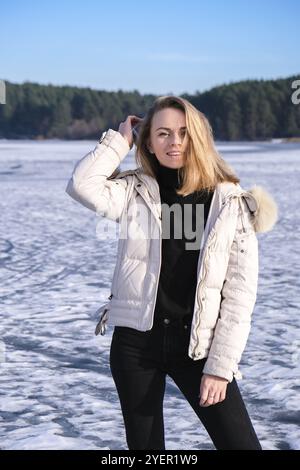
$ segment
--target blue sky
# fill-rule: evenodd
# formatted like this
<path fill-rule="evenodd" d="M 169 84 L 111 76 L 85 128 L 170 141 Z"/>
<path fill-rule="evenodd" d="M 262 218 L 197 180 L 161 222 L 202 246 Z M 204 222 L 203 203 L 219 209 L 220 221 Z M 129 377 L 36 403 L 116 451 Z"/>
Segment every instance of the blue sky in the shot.
<path fill-rule="evenodd" d="M 300 76 L 299 39 L 300 2 L 296 0 L 254 0 L 250 2 L 243 0 L 180 1 L 176 0 L 156 1 L 104 1 L 86 0 L 81 2 L 65 0 L 23 1 L 11 0 L 0 5 L 0 55 L 1 61 L 0 78 L 17 83 L 32 81 L 44 84 L 87 86 L 95 89 L 132 91 L 136 89 L 142 93 L 173 94 L 201 92 L 217 85 L 247 79 L 268 79 L 284 77 L 295 74 Z"/>

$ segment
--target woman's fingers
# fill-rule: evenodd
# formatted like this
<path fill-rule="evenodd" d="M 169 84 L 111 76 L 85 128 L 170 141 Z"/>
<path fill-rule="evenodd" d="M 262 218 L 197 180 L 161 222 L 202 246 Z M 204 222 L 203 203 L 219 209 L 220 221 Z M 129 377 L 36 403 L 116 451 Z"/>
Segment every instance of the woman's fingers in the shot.
<path fill-rule="evenodd" d="M 133 115 L 129 115 L 126 119 L 126 120 L 120 123 L 118 131 L 122 134 L 124 138 L 126 138 L 131 149 L 133 145 L 133 138 L 132 127 L 137 123 L 143 120 L 143 119 L 137 116 Z"/>
<path fill-rule="evenodd" d="M 131 116 L 130 123 L 131 128 L 132 128 L 138 125 L 142 120 L 141 118 L 133 116 L 132 118 Z"/>
<path fill-rule="evenodd" d="M 211 397 L 213 396 L 208 396 L 206 400 L 201 399 L 200 402 L 200 406 L 206 407 L 209 406 L 213 405 L 217 403 L 218 403 L 219 400 L 215 397 L 217 396 Z"/>
<path fill-rule="evenodd" d="M 222 377 L 204 373 L 201 378 L 200 387 L 200 394 L 199 392 L 200 401 L 199 402 L 200 406 L 208 406 L 224 401 L 226 396 L 226 392 L 228 380 Z"/>
<path fill-rule="evenodd" d="M 133 115 L 129 115 L 126 120 L 135 121 L 135 120 L 138 121 L 143 120 L 143 119 L 137 116 Z"/>
<path fill-rule="evenodd" d="M 204 383 L 201 383 L 200 392 L 199 397 L 200 395 L 200 406 L 204 406 L 208 399 L 208 395 L 209 391 L 208 388 L 204 387 L 203 384 Z"/>

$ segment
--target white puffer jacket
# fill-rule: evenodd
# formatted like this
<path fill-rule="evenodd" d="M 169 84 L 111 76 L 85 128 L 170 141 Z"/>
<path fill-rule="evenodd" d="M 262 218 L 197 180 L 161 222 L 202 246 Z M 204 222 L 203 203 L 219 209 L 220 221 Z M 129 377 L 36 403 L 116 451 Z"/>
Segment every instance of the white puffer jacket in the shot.
<path fill-rule="evenodd" d="M 251 317 L 256 300 L 259 265 L 257 232 L 266 232 L 272 228 L 277 218 L 277 207 L 272 197 L 263 188 L 256 186 L 247 192 L 238 185 L 227 182 L 218 184 L 214 193 L 201 244 L 197 275 L 197 284 L 188 355 L 194 360 L 207 357 L 203 373 L 224 377 L 229 381 L 242 378 L 238 365 L 250 331 Z M 101 138 L 95 149 L 82 158 L 76 165 L 65 191 L 75 200 L 107 219 L 119 222 L 120 233 L 116 264 L 113 276 L 109 301 L 98 309 L 100 319 L 95 332 L 105 334 L 106 325 L 126 326 L 142 331 L 152 329 L 161 262 L 161 203 L 158 182 L 139 168 L 116 173 L 117 169 L 130 150 L 127 140 L 117 131 L 109 129 Z"/>

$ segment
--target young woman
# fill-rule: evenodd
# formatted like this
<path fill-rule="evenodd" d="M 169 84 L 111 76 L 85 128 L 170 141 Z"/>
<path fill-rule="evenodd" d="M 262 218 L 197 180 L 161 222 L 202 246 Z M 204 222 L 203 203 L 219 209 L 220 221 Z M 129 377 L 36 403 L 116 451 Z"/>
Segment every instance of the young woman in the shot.
<path fill-rule="evenodd" d="M 117 390 L 124 420 L 128 449 L 165 449 L 163 407 L 166 375 L 172 378 L 203 424 L 217 449 L 262 450 L 236 381 L 241 376 L 238 365 L 250 331 L 251 315 L 256 301 L 258 274 L 258 243 L 256 232 L 270 231 L 277 219 L 277 206 L 273 199 L 263 188 L 256 186 L 248 191 L 243 190 L 236 175 L 216 150 L 210 125 L 206 117 L 185 99 L 173 96 L 164 96 L 156 99 L 144 118 L 129 115 L 117 131 L 110 129 L 103 134 L 95 149 L 78 162 L 66 190 L 71 197 L 99 214 L 120 224 L 121 233 L 109 301 L 99 309 L 100 319 L 95 332 L 105 334 L 107 324 L 114 326 L 110 352 L 110 368 Z M 119 166 L 133 145 L 133 128 L 139 125 L 135 156 L 138 168 L 119 172 Z"/>

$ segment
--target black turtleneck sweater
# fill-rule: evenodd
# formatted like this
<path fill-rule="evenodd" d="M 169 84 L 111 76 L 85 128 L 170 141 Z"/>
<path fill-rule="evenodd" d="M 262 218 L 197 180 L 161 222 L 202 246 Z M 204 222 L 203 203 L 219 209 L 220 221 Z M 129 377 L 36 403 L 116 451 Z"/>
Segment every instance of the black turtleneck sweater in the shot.
<path fill-rule="evenodd" d="M 163 318 L 180 319 L 184 317 L 193 315 L 197 278 L 197 268 L 201 241 L 212 199 L 213 191 L 197 191 L 186 196 L 177 195 L 175 189 L 180 187 L 181 183 L 178 170 L 159 165 L 157 174 L 162 206 L 162 261 L 154 316 Z M 184 227 L 192 222 L 192 231 L 196 232 L 196 204 L 204 204 L 204 223 L 199 214 L 197 224 L 201 235 L 197 237 L 197 242 L 194 249 L 187 249 L 186 243 L 195 245 L 196 235 L 192 239 Z M 180 205 L 181 211 L 173 213 L 166 205 L 170 206 L 175 203 Z M 189 211 L 184 220 L 185 204 L 190 205 L 192 218 Z M 182 227 L 182 237 L 180 231 L 174 232 L 174 228 Z M 169 223 L 170 219 L 170 235 L 167 239 Z"/>

